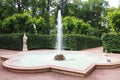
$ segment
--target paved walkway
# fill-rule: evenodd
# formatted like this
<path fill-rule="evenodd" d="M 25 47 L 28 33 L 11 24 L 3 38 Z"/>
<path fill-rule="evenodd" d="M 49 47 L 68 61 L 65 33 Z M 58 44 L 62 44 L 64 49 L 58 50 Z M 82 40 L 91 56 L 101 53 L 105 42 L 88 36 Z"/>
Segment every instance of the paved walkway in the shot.
<path fill-rule="evenodd" d="M 0 80 L 120 80 L 120 68 L 112 69 L 97 69 L 95 70 L 86 77 L 82 77 L 72 76 L 62 74 L 51 72 L 40 73 L 28 74 L 15 73 L 4 70 L 2 66 L 3 61 L 1 59 L 0 62 Z M 106 54 L 102 52 L 102 47 L 99 47 L 90 49 L 84 50 L 81 51 L 89 52 L 91 54 L 99 54 L 103 55 Z M 0 49 L 0 56 L 3 55 L 8 54 L 12 54 L 10 55 L 14 54 L 16 54 L 21 51 L 16 51 L 6 50 Z M 120 54 L 114 54 L 110 53 L 106 55 L 109 56 L 120 58 Z M 39 51 L 41 51 L 40 49 Z"/>

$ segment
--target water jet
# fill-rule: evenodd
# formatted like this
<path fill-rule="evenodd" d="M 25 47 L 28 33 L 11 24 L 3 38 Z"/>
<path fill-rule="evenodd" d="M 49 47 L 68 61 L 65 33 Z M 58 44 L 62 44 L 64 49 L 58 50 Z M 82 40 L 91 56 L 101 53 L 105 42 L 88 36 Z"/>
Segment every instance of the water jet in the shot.
<path fill-rule="evenodd" d="M 54 60 L 59 60 L 57 61 L 65 60 L 65 57 L 61 52 L 63 45 L 62 44 L 63 40 L 63 36 L 62 25 L 62 21 L 61 10 L 58 11 L 57 24 L 56 26 L 57 30 L 57 38 L 56 43 L 57 55 L 55 55 Z"/>

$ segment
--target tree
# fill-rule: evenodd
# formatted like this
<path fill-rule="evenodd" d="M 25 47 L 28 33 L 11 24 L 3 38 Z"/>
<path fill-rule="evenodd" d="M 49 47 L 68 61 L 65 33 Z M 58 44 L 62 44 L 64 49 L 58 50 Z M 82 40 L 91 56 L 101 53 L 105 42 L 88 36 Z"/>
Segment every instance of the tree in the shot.
<path fill-rule="evenodd" d="M 76 25 L 75 23 L 76 19 L 77 18 L 68 16 L 64 18 L 63 23 L 63 30 L 65 34 L 72 34 L 76 31 L 74 29 L 76 28 L 75 24 Z"/>
<path fill-rule="evenodd" d="M 67 3 L 65 9 L 64 7 L 65 11 L 63 17 L 68 16 L 73 16 L 79 19 L 81 19 L 85 21 L 85 22 L 90 24 L 91 26 L 91 27 L 95 28 L 95 31 L 92 32 L 95 33 L 95 36 L 101 36 L 104 32 L 106 29 L 107 17 L 106 19 L 107 11 L 106 13 L 108 6 L 108 2 L 104 0 L 89 0 L 85 2 L 83 2 L 80 0 L 71 0 L 73 1 L 69 3 L 69 2 Z M 97 29 L 97 33 L 96 31 Z"/>
<path fill-rule="evenodd" d="M 40 34 L 46 34 L 45 28 L 46 30 L 45 26 L 46 28 L 45 19 L 42 17 L 37 18 L 39 19 L 34 20 L 36 25 L 37 32 Z"/>
<path fill-rule="evenodd" d="M 78 20 L 77 18 L 76 29 L 76 33 L 78 34 L 89 35 L 89 36 L 94 34 L 92 34 L 94 29 L 94 28 L 91 27 L 90 24 L 86 23 L 81 19 Z"/>
<path fill-rule="evenodd" d="M 18 29 L 16 25 L 17 21 L 16 17 L 14 16 L 10 16 L 12 17 L 9 17 L 5 19 L 4 20 L 2 24 L 2 31 L 3 35 L 4 33 L 8 34 L 13 33 L 17 33 L 18 31 Z"/>
<path fill-rule="evenodd" d="M 47 25 L 46 26 L 44 29 L 45 29 L 44 32 L 45 30 L 45 34 L 49 34 L 50 32 L 50 20 L 49 22 L 50 14 L 50 8 L 53 3 L 54 3 L 53 0 L 31 0 L 31 8 L 30 6 L 31 10 L 32 13 L 31 13 L 33 17 L 38 17 L 38 19 L 40 15 L 41 16 L 45 19 Z"/>
<path fill-rule="evenodd" d="M 109 12 L 108 14 L 108 18 L 109 26 L 112 30 L 112 32 L 119 33 L 120 33 L 120 11 L 117 11 L 113 12 Z"/>
<path fill-rule="evenodd" d="M 70 16 L 68 16 L 64 18 L 63 21 L 63 28 L 64 34 L 77 34 L 88 35 L 92 35 L 93 28 L 89 25 L 91 24 L 86 23 L 81 19 L 77 19 L 77 18 Z"/>
<path fill-rule="evenodd" d="M 88 2 L 83 3 L 83 5 L 82 9 L 84 13 L 84 16 L 83 14 L 82 19 L 86 22 L 87 22 L 94 28 L 96 28 L 94 29 L 98 31 L 98 32 L 96 36 L 101 36 L 104 31 L 103 30 L 107 29 L 105 28 L 106 26 L 106 15 L 107 15 L 106 11 L 108 7 L 108 2 L 104 0 L 88 0 Z"/>
<path fill-rule="evenodd" d="M 14 8 L 7 3 L 6 2 L 5 0 L 0 0 L 0 19 L 2 20 L 14 14 L 15 12 L 15 8 Z"/>
<path fill-rule="evenodd" d="M 3 29 L 3 33 L 21 33 L 25 32 L 25 30 L 27 26 L 26 24 L 30 17 L 31 16 L 29 16 L 26 14 L 16 14 L 12 16 L 5 19 L 4 20 L 2 26 L 3 24 L 3 28 L 1 29 Z"/>
<path fill-rule="evenodd" d="M 67 17 L 68 16 L 72 16 L 80 20 L 81 20 L 82 18 L 83 22 L 90 24 L 90 25 L 92 28 L 94 34 L 91 35 L 100 36 L 105 32 L 103 31 L 107 32 L 106 23 L 107 25 L 107 16 L 106 18 L 108 7 L 108 2 L 105 0 L 89 0 L 85 2 L 84 2 L 81 0 L 0 0 L 0 19 L 3 23 L 3 20 L 7 18 L 16 14 L 22 14 L 26 13 L 28 15 L 33 17 L 31 18 L 37 20 L 41 17 L 43 18 L 45 22 L 44 29 L 42 32 L 42 34 L 50 34 L 51 28 L 53 31 L 53 27 L 57 24 L 56 20 L 58 11 L 58 9 L 61 9 L 63 18 Z M 76 31 L 77 27 L 75 26 L 77 22 L 78 21 L 73 21 L 70 19 L 71 22 L 74 22 L 68 25 L 69 27 L 69 32 L 67 33 L 77 33 L 73 31 Z M 31 30 L 32 32 L 33 24 L 29 26 L 31 26 Z M 24 23 L 20 25 L 26 25 Z M 51 20 L 55 20 L 54 21 L 49 21 Z M 52 22 L 52 26 L 51 23 L 51 22 Z M 71 28 L 71 32 L 70 30 Z M 68 22 L 69 24 L 69 21 Z"/>
<path fill-rule="evenodd" d="M 8 6 L 15 9 L 17 13 L 23 13 L 25 11 L 23 10 L 28 10 L 29 6 L 29 2 L 31 1 L 28 0 L 4 0 L 5 2 L 5 4 L 10 5 Z"/>

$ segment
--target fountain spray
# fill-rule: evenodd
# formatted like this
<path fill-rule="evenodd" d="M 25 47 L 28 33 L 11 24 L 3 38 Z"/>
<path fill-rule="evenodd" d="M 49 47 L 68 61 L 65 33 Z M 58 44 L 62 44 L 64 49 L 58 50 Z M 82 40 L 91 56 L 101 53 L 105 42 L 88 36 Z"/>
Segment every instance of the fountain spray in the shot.
<path fill-rule="evenodd" d="M 63 54 L 61 54 L 61 52 L 63 44 L 62 45 L 63 40 L 63 36 L 62 25 L 62 21 L 61 10 L 58 11 L 57 24 L 56 26 L 57 30 L 57 35 L 56 48 L 58 53 L 57 54 L 54 58 L 56 60 L 65 60 L 65 58 Z"/>

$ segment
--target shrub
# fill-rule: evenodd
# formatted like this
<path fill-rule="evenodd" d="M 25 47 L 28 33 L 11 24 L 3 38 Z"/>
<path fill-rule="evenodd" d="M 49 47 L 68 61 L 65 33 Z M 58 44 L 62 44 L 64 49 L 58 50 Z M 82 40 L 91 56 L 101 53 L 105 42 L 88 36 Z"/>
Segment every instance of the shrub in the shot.
<path fill-rule="evenodd" d="M 74 50 L 80 50 L 94 47 L 101 46 L 102 42 L 100 38 L 88 36 L 81 35 L 73 34 L 72 35 L 68 35 L 64 36 L 64 46 L 69 49 Z"/>
<path fill-rule="evenodd" d="M 2 21 L 0 19 L 0 33 L 2 33 Z"/>
<path fill-rule="evenodd" d="M 17 50 L 22 50 L 22 36 L 24 35 L 20 34 L 3 34 L 5 35 L 0 35 L 0 48 L 6 49 Z"/>
<path fill-rule="evenodd" d="M 94 47 L 101 46 L 102 42 L 100 38 L 86 36 L 78 35 L 73 34 L 75 35 L 65 35 L 63 39 L 63 49 L 76 50 L 78 50 L 90 48 Z M 55 48 L 56 40 L 56 36 L 54 35 L 41 35 L 29 34 L 28 37 L 28 49 L 51 49 Z"/>
<path fill-rule="evenodd" d="M 55 41 L 56 43 L 55 38 L 55 36 L 45 35 L 29 34 L 26 36 L 28 36 L 28 40 L 27 45 L 28 43 L 28 49 L 48 49 L 56 47 L 55 46 Z"/>
<path fill-rule="evenodd" d="M 103 46 L 103 50 L 106 52 L 120 52 L 120 44 L 119 46 L 120 42 L 120 34 L 104 34 L 102 37 Z"/>
<path fill-rule="evenodd" d="M 70 34 L 72 35 L 65 35 L 63 41 L 63 49 L 76 50 L 78 50 L 90 48 L 94 47 L 101 46 L 101 39 L 99 38 L 86 36 L 80 35 Z M 56 36 L 54 35 L 48 35 L 32 34 L 27 34 L 28 39 L 27 40 L 27 45 L 29 50 L 34 49 L 51 49 L 55 48 L 56 40 Z M 0 48 L 11 49 L 18 50 L 22 50 L 22 42 L 23 34 L 10 34 L 6 35 L 0 35 Z"/>

